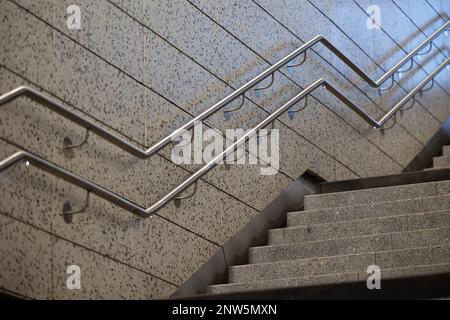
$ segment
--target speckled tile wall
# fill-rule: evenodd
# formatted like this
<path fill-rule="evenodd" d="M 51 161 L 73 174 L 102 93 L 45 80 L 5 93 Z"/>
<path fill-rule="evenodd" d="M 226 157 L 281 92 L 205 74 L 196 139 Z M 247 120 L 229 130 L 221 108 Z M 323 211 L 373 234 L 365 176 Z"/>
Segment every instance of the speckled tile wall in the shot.
<path fill-rule="evenodd" d="M 69 108 L 92 116 L 109 130 L 120 133 L 143 148 L 151 145 L 222 98 L 294 49 L 318 34 L 324 35 L 374 79 L 379 77 L 449 16 L 450 8 L 445 0 L 424 0 L 418 9 L 411 1 L 381 0 L 328 1 L 322 0 L 236 0 L 216 1 L 194 0 L 82 0 L 77 2 L 81 9 L 81 30 L 69 30 L 66 25 L 68 0 L 0 0 L 0 92 L 4 93 L 24 83 L 52 94 Z M 177 207 L 171 202 L 153 218 L 143 220 L 93 195 L 87 212 L 74 215 L 72 224 L 66 224 L 61 215 L 63 203 L 69 200 L 74 209 L 83 207 L 86 195 L 84 191 L 34 168 L 22 164 L 0 174 L 0 288 L 31 298 L 59 299 L 120 298 L 145 299 L 167 297 L 252 218 L 295 179 L 308 169 L 328 180 L 338 180 L 400 172 L 436 131 L 449 112 L 449 72 L 438 77 L 439 85 L 419 98 L 415 108 L 398 117 L 398 125 L 383 134 L 371 128 L 328 92 L 319 88 L 308 100 L 308 107 L 292 119 L 283 114 L 274 124 L 280 131 L 280 172 L 273 176 L 261 176 L 257 166 L 243 165 L 216 168 L 199 181 L 197 193 Z M 26 98 L 19 98 L 2 107 L 0 119 L 0 156 L 4 158 L 21 148 L 36 153 L 141 205 L 149 206 L 192 173 L 198 166 L 176 165 L 170 161 L 170 148 L 165 148 L 148 160 L 140 160 L 93 134 L 81 148 L 63 152 L 63 138 L 68 137 L 75 143 L 83 140 L 85 130 Z M 249 129 L 318 78 L 325 78 L 375 117 L 379 117 L 440 62 L 449 45 L 436 40 L 436 48 L 386 94 L 380 95 L 320 44 L 307 52 L 307 63 L 291 72 L 284 67 L 275 74 L 274 86 L 257 96 L 252 89 L 246 92 L 244 106 L 227 120 L 221 111 L 205 120 L 206 126 L 221 129 L 240 127 Z M 371 2 L 385 11 L 382 31 L 360 31 L 368 19 L 364 9 Z M 84 275 L 82 289 L 74 291 L 66 288 L 66 267 L 71 264 L 79 265 Z M 239 105 L 236 99 L 228 108 Z"/>

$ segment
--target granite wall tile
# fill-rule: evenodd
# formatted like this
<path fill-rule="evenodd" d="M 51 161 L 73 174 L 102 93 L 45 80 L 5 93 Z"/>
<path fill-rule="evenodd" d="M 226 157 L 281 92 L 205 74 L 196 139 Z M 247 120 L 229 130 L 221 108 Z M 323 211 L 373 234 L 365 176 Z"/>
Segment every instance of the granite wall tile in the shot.
<path fill-rule="evenodd" d="M 120 8 L 126 12 L 133 17 L 135 17 L 139 20 L 142 16 L 143 12 L 144 0 L 110 0 L 109 2 L 113 3 L 114 4 L 119 8 Z"/>
<path fill-rule="evenodd" d="M 52 195 L 54 184 L 54 178 L 50 175 L 32 166 L 27 166 L 24 162 L 20 162 L 0 173 L 1 188 L 0 197 L 1 212 L 23 220 L 24 221 L 48 230 L 51 228 Z M 9 144 L 3 140 L 0 140 L 0 159 L 5 159 L 20 150 L 18 148 Z"/>
<path fill-rule="evenodd" d="M 30 80 L 41 85 L 46 88 L 51 89 L 51 85 L 53 80 L 55 70 L 53 62 L 54 57 L 53 46 L 53 32 L 52 28 L 39 21 L 36 17 L 32 16 L 15 4 L 6 0 L 2 0 L 0 3 L 2 10 L 0 14 L 0 28 L 2 31 L 0 38 L 0 63 L 4 65 Z"/>
<path fill-rule="evenodd" d="M 46 233 L 19 221 L 6 216 L 2 213 L 0 216 L 0 249 L 1 253 L 0 266 L 0 287 L 7 290 L 24 296 L 29 298 L 42 299 L 50 299 L 52 294 L 51 285 L 51 252 L 52 236 Z"/>
<path fill-rule="evenodd" d="M 175 290 L 175 286 L 136 269 L 131 268 L 127 265 L 123 264 L 104 256 L 88 250 L 67 241 L 57 238 L 53 245 L 53 257 L 52 261 L 53 273 L 53 284 L 54 299 L 131 299 L 136 300 L 145 299 L 166 298 Z M 67 289 L 67 279 L 71 275 L 67 273 L 68 267 L 76 264 L 80 269 L 80 279 L 81 289 Z"/>
<path fill-rule="evenodd" d="M 31 0 L 13 0 L 12 2 L 16 3 L 17 4 L 41 18 L 53 25 L 54 7 L 54 0 L 41 0 L 37 1 Z"/>
<path fill-rule="evenodd" d="M 101 121 L 124 135 L 142 143 L 144 142 L 145 134 L 144 126 L 145 120 L 144 88 L 137 82 L 120 71 L 113 67 L 60 33 L 55 32 L 55 49 L 56 53 L 55 66 L 57 71 L 54 81 L 54 92 L 66 101 L 80 109 L 92 117 Z"/>
<path fill-rule="evenodd" d="M 217 248 L 214 244 L 183 228 L 174 224 L 159 216 L 143 219 L 91 194 L 89 207 L 86 212 L 74 215 L 72 223 L 68 224 L 60 217 L 61 205 L 55 205 L 54 224 L 54 232 L 79 245 L 108 256 L 133 267 L 161 278 L 171 283 L 179 285 L 184 281 L 214 253 Z M 84 191 L 78 189 L 60 180 L 55 196 L 55 203 L 63 204 L 69 194 L 74 209 L 82 207 L 84 203 L 85 195 Z"/>
<path fill-rule="evenodd" d="M 55 21 L 54 26 L 73 39 L 98 54 L 103 58 L 140 81 L 144 79 L 143 61 L 144 55 L 144 31 L 142 26 L 137 23 L 130 17 L 115 6 L 105 0 L 96 1 L 82 0 L 77 2 L 77 6 L 79 6 L 81 11 L 81 30 L 71 30 L 66 26 L 68 14 L 66 12 L 66 8 L 73 3 L 69 0 L 55 1 Z"/>

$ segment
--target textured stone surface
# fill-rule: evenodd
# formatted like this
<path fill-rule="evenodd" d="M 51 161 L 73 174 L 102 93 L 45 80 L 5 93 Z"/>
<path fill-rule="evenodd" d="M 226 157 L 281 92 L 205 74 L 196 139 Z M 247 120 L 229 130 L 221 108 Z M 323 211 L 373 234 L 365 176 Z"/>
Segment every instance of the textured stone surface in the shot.
<path fill-rule="evenodd" d="M 320 241 L 281 245 L 276 245 L 252 248 L 249 249 L 249 263 L 260 263 L 299 259 L 330 256 L 380 251 L 391 249 L 391 235 L 380 235 L 376 236 L 358 237 L 341 239 Z"/>
<path fill-rule="evenodd" d="M 281 5 L 273 1 L 260 0 L 256 2 L 290 30 L 305 41 L 309 40 L 318 34 L 323 34 L 338 48 L 374 79 L 378 79 L 385 72 L 371 56 L 374 49 L 363 51 L 350 35 L 353 33 L 354 27 L 350 33 L 345 34 L 342 29 L 326 16 L 311 2 L 288 0 Z M 426 110 L 432 105 L 421 105 L 396 119 L 422 143 L 426 143 L 439 126 L 439 122 Z M 399 101 L 406 93 L 404 89 L 396 85 L 390 90 L 382 95 L 378 94 L 377 89 L 371 87 L 342 62 L 339 58 L 332 56 L 331 64 L 336 67 L 375 102 L 386 111 L 395 101 Z M 351 16 L 357 16 L 365 28 L 365 21 L 361 11 L 352 3 L 348 3 L 349 7 L 356 9 L 356 13 Z M 373 38 L 368 37 L 363 44 L 373 48 Z M 321 5 L 325 6 L 327 10 L 332 10 L 332 3 L 322 1 Z M 347 17 L 350 8 L 346 7 L 347 3 L 341 3 L 345 6 L 343 17 Z M 302 11 L 302 16 L 296 13 Z M 351 23 L 344 20 L 344 24 Z M 345 114 L 352 114 L 348 110 Z"/>
<path fill-rule="evenodd" d="M 386 279 L 401 278 L 417 276 L 426 275 L 430 275 L 444 273 L 448 273 L 450 270 L 450 264 L 444 264 L 438 264 L 419 266 L 410 267 L 393 269 L 386 269 L 382 270 L 382 277 Z M 360 279 L 364 279 L 367 278 L 367 274 L 360 274 Z"/>
<path fill-rule="evenodd" d="M 354 282 L 358 280 L 358 273 L 352 273 L 350 274 L 337 274 L 317 276 L 310 277 L 278 279 L 273 280 L 261 281 L 245 282 L 210 286 L 207 290 L 211 293 L 218 293 L 216 294 L 234 292 L 253 291 L 269 289 L 284 288 L 303 286 L 310 286 L 331 284 L 351 282 Z"/>
<path fill-rule="evenodd" d="M 74 2 L 64 0 L 55 2 L 54 6 L 55 14 L 54 26 L 81 44 L 92 50 L 117 67 L 142 82 L 144 78 L 143 60 L 144 58 L 144 29 L 131 18 L 106 0 L 93 1 L 85 0 L 78 1 L 76 4 L 81 8 L 82 15 L 81 30 L 71 30 L 66 27 L 67 17 L 66 8 Z"/>
<path fill-rule="evenodd" d="M 423 207 L 424 211 L 435 211 L 439 210 L 448 209 L 450 208 L 450 196 L 448 195 L 442 195 L 444 196 L 439 196 L 433 197 L 423 198 Z"/>
<path fill-rule="evenodd" d="M 174 291 L 176 287 L 166 282 L 162 281 L 147 274 L 78 246 L 60 239 L 54 243 L 53 250 L 53 256 L 52 266 L 54 271 L 53 282 L 54 299 L 148 299 L 163 298 L 168 296 Z M 67 268 L 72 265 L 76 265 L 80 268 L 81 278 L 81 289 L 77 290 L 69 290 L 66 285 L 67 277 L 68 279 Z"/>
<path fill-rule="evenodd" d="M 450 146 L 443 146 L 443 156 L 450 156 Z"/>
<path fill-rule="evenodd" d="M 363 204 L 377 203 L 391 201 L 410 199 L 436 195 L 436 183 L 421 183 L 423 184 L 418 184 L 370 189 L 352 191 L 336 193 L 315 195 L 305 196 L 305 210 L 317 209 L 335 207 L 342 207 Z"/>
<path fill-rule="evenodd" d="M 450 229 L 446 228 L 437 228 L 433 229 L 421 230 L 403 233 L 393 234 L 392 237 L 392 248 L 395 249 L 411 248 L 418 247 L 426 247 L 442 245 L 448 245 L 450 241 Z"/>
<path fill-rule="evenodd" d="M 52 294 L 51 285 L 52 266 L 51 265 L 51 254 L 52 236 L 46 233 L 4 215 L 0 214 L 0 287 L 7 290 L 24 296 L 29 298 L 42 299 L 50 299 Z"/>
<path fill-rule="evenodd" d="M 325 1 L 232 1 L 227 5 L 199 0 L 166 2 L 117 0 L 81 1 L 82 29 L 75 31 L 66 27 L 68 1 L 0 0 L 0 65 L 1 93 L 26 83 L 53 93 L 78 110 L 100 120 L 105 126 L 128 137 L 145 148 L 218 101 L 291 50 L 320 33 L 326 35 L 373 77 L 380 77 L 383 68 L 388 68 L 402 53 L 387 36 L 375 32 L 352 34 L 356 27 L 365 23 L 365 14 L 353 3 L 339 2 L 342 6 L 334 9 Z M 260 177 L 259 167 L 235 166 L 215 169 L 200 182 L 195 196 L 182 202 L 179 209 L 171 202 L 153 219 L 142 220 L 92 195 L 88 211 L 74 216 L 72 224 L 66 224 L 60 215 L 64 201 L 70 200 L 75 210 L 84 204 L 85 192 L 32 167 L 18 165 L 1 174 L 2 186 L 0 200 L 1 212 L 30 225 L 17 225 L 18 235 L 26 228 L 26 236 L 9 239 L 9 225 L 0 229 L 13 244 L 8 256 L 22 255 L 39 264 L 47 277 L 53 277 L 53 284 L 17 267 L 20 272 L 5 282 L 11 291 L 20 287 L 14 279 L 36 279 L 19 294 L 32 297 L 48 297 L 48 286 L 53 285 L 54 298 L 153 298 L 167 296 L 200 266 L 231 236 L 305 170 L 312 170 L 327 181 L 400 172 L 428 140 L 448 114 L 448 99 L 438 87 L 418 98 L 422 104 L 398 117 L 399 125 L 384 133 L 371 129 L 343 104 L 321 88 L 313 94 L 321 101 L 310 99 L 308 108 L 291 119 L 285 114 L 274 124 L 281 132 L 281 173 L 272 177 Z M 83 140 L 84 130 L 22 97 L 2 107 L 0 127 L 1 143 L 2 159 L 17 150 L 12 144 L 37 153 L 142 205 L 149 205 L 188 176 L 195 166 L 178 167 L 168 161 L 170 147 L 146 161 L 138 160 L 92 134 L 85 146 L 68 152 L 61 152 L 62 141 L 67 135 L 75 142 Z M 334 83 L 369 113 L 378 117 L 406 93 L 398 84 L 388 93 L 381 95 L 367 85 L 322 46 L 308 52 L 307 63 L 291 72 L 284 68 L 276 73 L 275 85 L 256 96 L 253 90 L 246 91 L 245 105 L 226 122 L 222 111 L 208 118 L 207 125 L 222 129 L 234 127 L 251 128 L 297 93 L 304 86 L 321 76 Z M 72 259 L 78 260 L 87 271 L 85 292 L 69 293 L 61 286 L 65 276 L 62 266 Z M 441 212 L 422 217 L 409 217 L 409 225 L 422 224 L 434 228 L 448 219 L 448 214 Z M 315 212 L 320 219 L 360 218 L 365 215 L 356 209 L 341 215 L 331 211 Z M 402 4 L 403 8 L 421 28 L 429 17 L 429 9 L 423 9 L 425 17 L 418 17 Z M 418 211 L 417 203 L 400 204 L 395 214 Z M 446 196 L 423 203 L 430 208 L 446 205 Z M 436 243 L 432 235 L 415 237 L 413 243 Z M 383 217 L 392 207 L 367 210 Z M 423 38 L 419 33 L 400 46 L 409 46 Z M 408 30 L 397 35 L 398 42 L 414 30 L 408 22 Z M 397 81 L 404 87 L 411 86 L 411 77 Z M 116 276 L 109 278 L 98 270 L 110 269 Z M 317 263 L 312 271 L 322 273 L 328 270 Z M 446 184 L 438 185 L 438 194 L 446 194 Z M 352 21 L 343 20 L 341 12 L 352 14 Z M 396 29 L 388 16 L 388 34 Z M 425 68 L 433 67 L 434 61 L 422 61 Z M 54 238 L 53 247 L 40 239 Z M 424 75 L 413 70 L 416 82 Z M 12 271 L 2 264 L 1 275 Z M 237 99 L 223 109 L 238 106 Z M 323 14 L 310 3 L 322 6 Z M 35 252 L 44 252 L 39 262 Z M 27 248 L 21 240 L 33 243 Z M 447 78 L 439 76 L 440 85 Z M 47 258 L 51 249 L 55 256 Z M 399 21 L 407 23 L 403 15 Z"/>
<path fill-rule="evenodd" d="M 376 253 L 376 260 L 377 264 L 381 269 L 386 268 L 396 268 L 409 266 L 422 265 L 426 265 L 444 263 L 448 263 L 450 260 L 450 246 L 436 246 L 438 247 L 424 248 L 420 248 L 401 250 L 392 251 L 388 252 L 380 252 Z"/>
<path fill-rule="evenodd" d="M 450 214 L 448 210 L 440 211 L 384 217 L 334 222 L 279 229 L 274 229 L 269 231 L 269 244 L 278 244 L 320 240 L 358 236 L 397 232 L 402 232 L 410 230 L 428 229 L 449 226 L 450 222 Z"/>
<path fill-rule="evenodd" d="M 0 37 L 0 63 L 12 69 L 17 73 L 27 78 L 40 84 L 50 90 L 52 76 L 55 72 L 53 60 L 54 55 L 53 46 L 53 32 L 51 28 L 40 22 L 34 17 L 27 13 L 11 2 L 6 0 L 2 0 L 0 4 L 2 11 L 0 15 L 0 27 L 3 31 Z M 35 32 L 38 28 L 39 32 Z M 46 8 L 43 5 L 42 9 Z"/>
<path fill-rule="evenodd" d="M 301 227 L 296 227 L 281 229 L 271 230 L 269 234 L 269 239 L 270 243 L 296 242 L 322 240 L 358 236 L 371 235 L 398 231 L 407 230 L 406 216 L 400 216 L 398 217 L 389 217 L 334 222 L 314 225 L 309 225 Z"/>
<path fill-rule="evenodd" d="M 307 276 L 340 273 L 358 272 L 365 269 L 370 265 L 375 264 L 375 258 L 374 254 L 363 254 L 359 255 L 352 255 L 312 259 L 294 260 L 277 262 L 260 264 L 256 264 L 240 266 L 234 266 L 229 268 L 229 283 L 244 282 L 248 282 L 264 280 L 288 278 L 294 278 Z"/>
<path fill-rule="evenodd" d="M 196 0 L 192 2 L 213 19 L 265 59 L 274 63 L 293 50 L 301 45 L 299 39 L 285 28 L 274 20 L 253 2 L 249 0 L 241 1 L 233 1 L 227 3 Z M 349 120 L 350 125 L 352 125 L 363 135 L 400 163 L 405 164 L 409 163 L 416 151 L 420 149 L 420 144 L 399 126 L 386 133 L 390 135 L 389 139 L 381 136 L 380 132 L 375 133 L 371 130 L 366 130 L 368 125 L 352 112 L 349 113 L 345 106 L 322 90 L 318 90 L 312 94 L 333 110 L 339 109 L 338 115 L 345 114 L 344 120 Z M 332 68 L 328 61 L 324 60 L 311 50 L 308 55 L 308 62 L 290 74 L 285 68 L 279 70 L 281 74 L 292 79 L 295 83 L 304 87 L 318 78 L 323 77 L 338 87 L 344 89 L 353 88 L 353 84 L 349 83 L 342 75 Z M 357 90 L 350 90 L 345 92 L 349 98 L 364 106 L 366 111 L 377 117 L 381 116 L 381 109 L 373 104 L 364 93 Z M 298 129 L 309 125 L 297 121 L 291 121 Z M 301 113 L 304 115 L 313 111 L 318 112 L 317 108 L 311 108 Z M 328 134 L 335 133 L 334 137 L 338 137 L 337 129 L 331 130 L 331 127 Z M 319 115 L 320 121 L 326 122 L 327 116 Z M 401 149 L 394 141 L 403 141 Z M 321 140 L 324 142 L 333 143 L 331 138 Z M 323 127 L 315 127 L 323 132 Z M 270 29 L 270 33 L 264 31 Z M 346 110 L 341 113 L 341 109 Z"/>
<path fill-rule="evenodd" d="M 433 167 L 436 168 L 445 168 L 450 166 L 450 156 L 444 156 L 440 157 L 434 157 L 433 160 Z"/>
<path fill-rule="evenodd" d="M 288 213 L 288 226 L 305 226 L 313 224 L 325 223 L 339 221 L 380 217 L 405 214 L 422 211 L 422 199 L 411 199 L 411 200 L 387 202 L 385 203 L 377 203 L 344 207 L 339 207 L 299 212 Z"/>
<path fill-rule="evenodd" d="M 55 33 L 55 49 L 56 53 L 55 62 L 57 72 L 54 78 L 54 93 L 91 116 L 103 122 L 128 137 L 143 143 L 145 135 L 145 117 L 144 90 L 141 85 L 116 69 L 90 52 L 80 47 L 77 43 L 58 33 Z"/>
<path fill-rule="evenodd" d="M 86 213 L 75 215 L 71 224 L 66 224 L 60 215 L 63 201 L 67 194 L 71 195 L 69 199 L 74 203 L 74 207 L 79 208 L 82 204 L 85 196 L 83 191 L 73 190 L 72 186 L 61 182 L 58 186 L 58 191 L 55 198 L 54 232 L 75 243 L 111 257 L 121 262 L 175 284 L 179 285 L 183 282 L 215 253 L 218 247 L 210 242 L 158 216 L 147 219 L 142 219 L 99 198 L 92 194 L 89 208 Z"/>

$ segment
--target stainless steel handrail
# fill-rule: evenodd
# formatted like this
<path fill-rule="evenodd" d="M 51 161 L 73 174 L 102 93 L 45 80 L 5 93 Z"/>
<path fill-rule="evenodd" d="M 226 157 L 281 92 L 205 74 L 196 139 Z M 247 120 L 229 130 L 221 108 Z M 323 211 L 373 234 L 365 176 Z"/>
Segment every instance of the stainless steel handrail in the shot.
<path fill-rule="evenodd" d="M 375 81 L 323 36 L 319 35 L 309 41 L 276 63 L 220 101 L 201 113 L 179 128 L 152 146 L 144 150 L 126 141 L 116 134 L 111 133 L 89 120 L 83 118 L 68 109 L 61 103 L 55 99 L 45 95 L 35 89 L 25 86 L 21 86 L 0 96 L 0 106 L 22 95 L 27 95 L 32 98 L 39 101 L 54 111 L 77 123 L 123 149 L 140 158 L 145 159 L 150 157 L 170 143 L 182 133 L 192 128 L 196 122 L 202 121 L 247 91 L 295 58 L 316 44 L 320 42 L 337 56 L 357 74 L 373 87 L 378 87 L 383 83 L 402 67 L 405 63 L 416 55 L 433 40 L 449 28 L 450 20 L 443 25 L 393 67 L 383 75 L 380 79 Z"/>
<path fill-rule="evenodd" d="M 150 217 L 178 195 L 194 183 L 218 164 L 230 153 L 238 148 L 259 131 L 274 121 L 285 112 L 316 89 L 322 86 L 328 90 L 350 108 L 364 119 L 375 127 L 380 127 L 423 88 L 433 78 L 450 63 L 450 58 L 445 61 L 429 75 L 378 121 L 374 119 L 324 79 L 320 79 L 310 85 L 248 132 L 209 162 L 158 201 L 148 208 L 141 207 L 135 203 L 92 182 L 70 172 L 34 154 L 24 151 L 20 151 L 7 158 L 0 162 L 0 172 L 8 168 L 21 160 L 27 160 L 32 164 L 37 167 L 64 179 L 121 207 L 144 218 Z"/>

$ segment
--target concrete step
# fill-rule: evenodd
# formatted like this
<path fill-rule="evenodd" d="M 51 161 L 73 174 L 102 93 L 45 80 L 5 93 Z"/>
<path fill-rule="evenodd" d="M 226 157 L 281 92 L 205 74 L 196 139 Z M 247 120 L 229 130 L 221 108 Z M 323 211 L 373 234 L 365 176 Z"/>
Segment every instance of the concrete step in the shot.
<path fill-rule="evenodd" d="M 437 264 L 450 263 L 450 246 L 442 246 L 384 251 L 359 254 L 293 260 L 235 266 L 229 268 L 229 283 L 260 281 L 267 280 L 293 278 L 331 274 L 356 273 L 364 273 L 368 266 L 377 265 L 382 269 L 388 269 Z"/>
<path fill-rule="evenodd" d="M 367 204 L 376 203 L 388 202 L 433 196 L 438 195 L 443 193 L 438 193 L 437 189 L 447 189 L 450 184 L 450 181 L 422 183 L 396 186 L 341 192 L 324 194 L 310 195 L 305 197 L 305 210 L 313 210 L 336 207 L 342 207 Z"/>
<path fill-rule="evenodd" d="M 397 201 L 349 206 L 310 210 L 288 213 L 287 218 L 287 227 L 300 226 L 306 226 L 316 224 L 335 222 L 340 221 L 364 219 L 377 218 L 389 216 L 394 216 L 424 212 L 450 209 L 450 195 L 446 194 L 437 196 Z M 448 192 L 447 190 L 441 192 Z"/>
<path fill-rule="evenodd" d="M 446 145 L 448 146 L 443 146 L 442 149 L 443 152 L 443 156 L 450 156 L 450 145 Z"/>
<path fill-rule="evenodd" d="M 434 157 L 433 160 L 433 167 L 436 168 L 445 168 L 450 167 L 450 156 L 443 156 L 439 157 Z"/>
<path fill-rule="evenodd" d="M 450 245 L 450 228 L 436 228 L 396 233 L 389 233 L 376 235 L 345 238 L 329 240 L 267 246 L 250 248 L 249 253 L 249 263 L 261 263 L 302 259 L 322 257 L 373 252 L 420 247 L 427 247 L 445 245 Z"/>
<path fill-rule="evenodd" d="M 276 289 L 294 287 L 302 287 L 344 283 L 361 281 L 366 283 L 368 275 L 366 272 L 355 273 L 331 274 L 317 276 L 294 278 L 277 279 L 264 281 L 243 282 L 219 285 L 213 285 L 208 288 L 208 292 L 217 294 L 235 292 L 256 291 L 272 289 Z M 450 272 L 450 264 L 435 264 L 431 265 L 426 265 L 402 268 L 386 269 L 381 269 L 381 281 L 388 279 L 402 278 L 425 275 L 432 275 Z"/>
<path fill-rule="evenodd" d="M 270 245 L 297 243 L 309 241 L 314 241 L 335 239 L 351 237 L 375 235 L 379 234 L 410 231 L 421 229 L 427 229 L 443 227 L 450 227 L 450 210 L 443 210 L 441 211 L 423 212 L 412 214 L 375 218 L 335 221 L 333 222 L 269 230 L 268 243 Z"/>
<path fill-rule="evenodd" d="M 299 287 L 319 285 L 353 282 L 358 282 L 358 273 L 352 273 L 350 274 L 334 274 L 317 276 L 296 278 L 278 279 L 263 281 L 243 282 L 218 285 L 215 285 L 208 287 L 208 292 L 217 294 L 234 292 L 253 291 L 294 287 Z"/>

